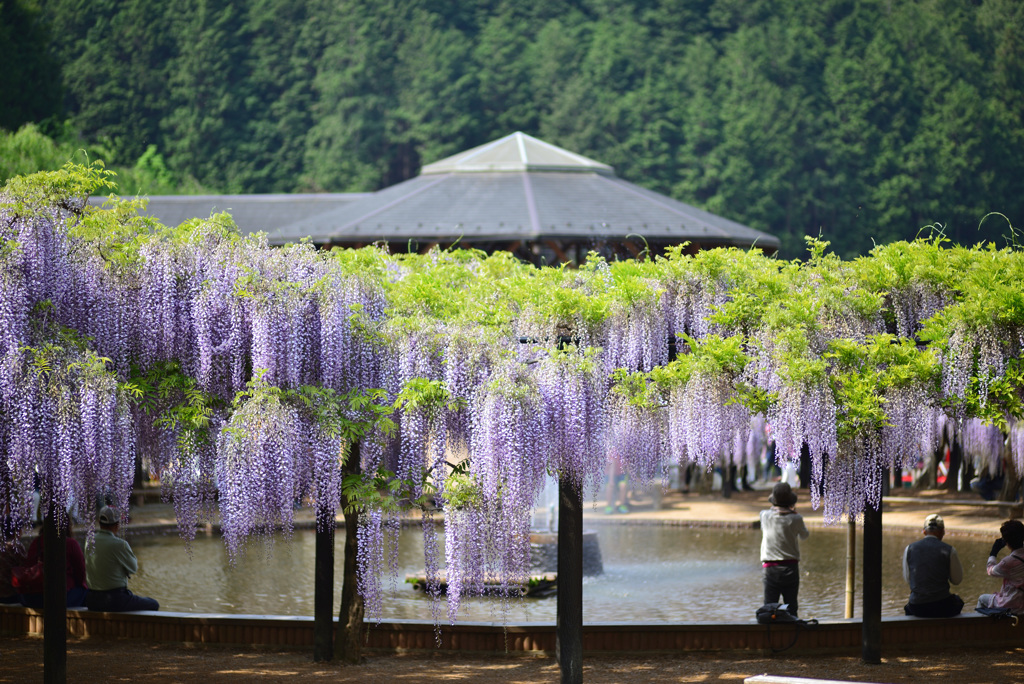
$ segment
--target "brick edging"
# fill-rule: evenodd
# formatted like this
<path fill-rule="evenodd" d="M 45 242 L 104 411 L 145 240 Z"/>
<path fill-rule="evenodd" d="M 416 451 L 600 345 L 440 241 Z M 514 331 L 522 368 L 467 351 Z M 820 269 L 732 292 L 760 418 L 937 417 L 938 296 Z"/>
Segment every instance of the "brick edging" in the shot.
<path fill-rule="evenodd" d="M 301 616 L 219 615 L 160 612 L 106 613 L 71 609 L 67 613 L 68 635 L 73 638 L 122 638 L 196 645 L 221 645 L 301 649 L 313 647 L 313 617 Z M 583 646 L 588 654 L 707 652 L 767 652 L 772 648 L 783 648 L 793 641 L 795 626 L 777 625 L 770 630 L 753 622 L 739 623 L 700 622 L 664 624 L 606 623 L 584 625 Z M 468 622 L 440 626 L 439 633 L 432 622 L 417 620 L 368 621 L 367 650 L 380 652 L 451 651 L 538 654 L 555 653 L 555 625 L 551 623 L 511 624 Z M 896 617 L 882 618 L 882 648 L 898 649 L 980 645 L 1024 645 L 1024 624 L 1015 627 L 1009 620 L 970 614 L 944 619 Z M 860 619 L 822 621 L 815 627 L 802 628 L 788 653 L 860 652 L 862 641 L 862 625 Z M 0 605 L 0 635 L 41 635 L 43 631 L 42 610 Z"/>

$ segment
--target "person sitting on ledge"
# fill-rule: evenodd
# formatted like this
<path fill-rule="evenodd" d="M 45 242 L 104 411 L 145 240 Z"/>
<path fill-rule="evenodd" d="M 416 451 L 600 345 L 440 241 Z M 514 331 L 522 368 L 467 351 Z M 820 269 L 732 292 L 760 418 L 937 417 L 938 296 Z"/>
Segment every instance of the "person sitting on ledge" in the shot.
<path fill-rule="evenodd" d="M 12 582 L 12 573 L 15 568 L 24 566 L 27 556 L 27 552 L 21 540 L 22 525 L 13 517 L 4 515 L 0 520 L 0 604 L 20 604 L 21 596 L 19 592 Z"/>
<path fill-rule="evenodd" d="M 86 606 L 92 611 L 155 611 L 159 609 L 159 603 L 151 598 L 134 595 L 127 587 L 127 581 L 130 575 L 138 571 L 138 561 L 127 541 L 117 535 L 120 528 L 120 512 L 109 506 L 103 506 L 98 513 L 98 519 L 101 529 L 96 531 L 94 540 L 87 550 L 86 565 L 89 590 Z"/>
<path fill-rule="evenodd" d="M 66 592 L 66 607 L 73 608 L 85 605 L 88 594 L 85 559 L 80 545 L 73 535 L 73 529 L 70 514 L 61 516 L 57 524 L 65 540 Z M 45 543 L 45 525 L 29 547 L 25 566 L 32 566 L 43 560 Z M 24 606 L 40 609 L 44 608 L 44 592 L 21 593 L 21 601 Z"/>
<path fill-rule="evenodd" d="M 1008 520 L 1000 526 L 1000 538 L 993 543 L 987 563 L 987 572 L 989 576 L 1002 578 L 1003 582 L 999 591 L 994 594 L 984 594 L 979 597 L 977 605 L 978 612 L 992 613 L 996 608 L 1015 614 L 1024 614 L 1024 525 L 1018 520 Z M 1005 547 L 1009 547 L 1010 553 L 1001 560 L 997 560 L 998 553 Z"/>
<path fill-rule="evenodd" d="M 932 618 L 950 617 L 959 615 L 965 603 L 959 596 L 950 592 L 949 584 L 959 585 L 963 578 L 963 569 L 955 549 L 950 545 L 941 541 L 944 535 L 944 521 L 937 513 L 926 517 L 923 530 L 924 537 L 906 547 L 903 557 L 903 574 L 911 589 L 909 603 L 905 605 L 905 615 Z"/>

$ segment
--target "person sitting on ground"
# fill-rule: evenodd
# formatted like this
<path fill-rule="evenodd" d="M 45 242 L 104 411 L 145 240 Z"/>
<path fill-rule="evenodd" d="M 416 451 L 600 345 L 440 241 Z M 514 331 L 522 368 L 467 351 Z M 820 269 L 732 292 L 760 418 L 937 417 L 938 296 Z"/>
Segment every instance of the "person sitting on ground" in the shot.
<path fill-rule="evenodd" d="M 923 529 L 923 538 L 908 545 L 903 553 L 903 575 L 911 590 L 909 601 L 904 608 L 906 615 L 931 618 L 950 617 L 960 614 L 964 603 L 959 596 L 950 592 L 950 584 L 959 585 L 963 578 L 963 569 L 955 548 L 941 541 L 945 532 L 943 519 L 937 513 L 926 517 Z"/>
<path fill-rule="evenodd" d="M 94 540 L 88 547 L 86 561 L 88 582 L 90 589 L 86 604 L 91 611 L 155 611 L 159 609 L 159 603 L 151 598 L 134 595 L 127 587 L 128 577 L 138 571 L 138 561 L 127 541 L 117 535 L 120 529 L 120 511 L 110 506 L 103 506 L 98 513 L 98 520 L 101 529 L 96 531 Z"/>
<path fill-rule="evenodd" d="M 993 501 L 997 499 L 1001 493 L 1004 485 L 1005 477 L 1004 468 L 999 464 L 995 467 L 991 464 L 986 464 L 977 477 L 970 481 L 970 486 L 971 490 L 977 493 L 986 501 Z"/>
<path fill-rule="evenodd" d="M 993 543 L 987 563 L 987 572 L 989 576 L 1003 578 L 1003 584 L 996 594 L 984 594 L 979 597 L 977 605 L 978 612 L 991 613 L 998 610 L 1008 611 L 1014 614 L 1024 614 L 1024 547 L 1024 525 L 1018 520 L 1008 520 L 1000 526 L 1000 538 Z M 1000 561 L 996 558 L 1003 547 L 1010 547 L 1010 553 Z"/>
<path fill-rule="evenodd" d="M 771 508 L 760 512 L 762 538 L 760 555 L 763 569 L 764 603 L 778 603 L 781 594 L 784 603 L 788 605 L 788 612 L 796 618 L 798 607 L 800 540 L 808 538 L 809 532 L 804 523 L 802 516 L 794 511 L 797 497 L 788 483 L 776 483 L 768 500 L 773 504 Z"/>
<path fill-rule="evenodd" d="M 65 541 L 66 607 L 80 607 L 85 605 L 88 592 L 86 577 L 85 561 L 81 546 L 73 536 L 73 529 L 70 516 L 66 514 L 59 517 L 57 524 Z M 45 543 L 45 525 L 40 530 L 39 534 L 30 544 L 25 565 L 30 567 L 43 560 Z M 24 606 L 43 609 L 43 592 L 22 593 L 21 601 Z"/>

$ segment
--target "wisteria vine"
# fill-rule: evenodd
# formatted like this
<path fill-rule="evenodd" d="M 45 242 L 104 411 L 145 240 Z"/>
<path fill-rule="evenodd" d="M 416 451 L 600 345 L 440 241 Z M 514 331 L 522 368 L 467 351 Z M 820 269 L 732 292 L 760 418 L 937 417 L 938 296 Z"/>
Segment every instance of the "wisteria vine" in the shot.
<path fill-rule="evenodd" d="M 1024 471 L 1024 371 L 1024 256 L 1016 249 L 964 249 L 930 238 L 876 248 L 870 257 L 844 263 L 814 239 L 804 262 L 779 262 L 755 250 L 707 250 L 690 257 L 680 248 L 653 260 L 608 263 L 593 255 L 577 269 L 536 268 L 507 256 L 462 249 L 396 256 L 376 247 L 322 253 L 306 243 L 273 249 L 262 236 L 242 236 L 226 214 L 167 227 L 141 220 L 133 204 L 88 210 L 83 199 L 109 181 L 100 167 L 69 167 L 56 176 L 14 180 L 3 192 L 0 207 L 0 489 L 9 516 L 25 520 L 35 482 L 42 480 L 46 510 L 74 511 L 104 497 L 126 506 L 138 458 L 174 502 L 182 535 L 188 541 L 199 523 L 218 516 L 233 559 L 251 536 L 291 530 L 294 506 L 314 505 L 332 522 L 342 494 L 342 465 L 357 440 L 363 477 L 359 537 L 360 586 L 371 615 L 381 615 L 381 577 L 393 566 L 393 542 L 403 511 L 414 514 L 426 539 L 428 585 L 437 597 L 442 574 L 448 585 L 448 619 L 457 618 L 460 597 L 496 583 L 509 598 L 529 574 L 529 528 L 537 496 L 552 474 L 592 497 L 612 458 L 637 482 L 658 482 L 668 463 L 741 463 L 770 434 L 781 466 L 811 454 L 811 500 L 831 522 L 878 504 L 884 470 L 908 464 L 941 444 L 943 423 L 954 424 L 964 449 L 991 464 L 1007 443 L 1011 466 Z M 434 526 L 444 523 L 444 559 Z"/>

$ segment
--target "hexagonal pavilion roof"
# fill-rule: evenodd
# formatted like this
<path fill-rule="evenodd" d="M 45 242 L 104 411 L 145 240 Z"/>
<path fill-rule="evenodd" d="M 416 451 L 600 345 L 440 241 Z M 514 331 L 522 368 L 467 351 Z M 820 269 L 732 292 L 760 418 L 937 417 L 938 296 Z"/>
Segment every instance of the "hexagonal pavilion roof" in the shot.
<path fill-rule="evenodd" d="M 271 243 L 293 242 L 309 236 L 315 243 L 330 245 L 365 244 L 377 241 L 469 244 L 509 240 L 528 241 L 556 240 L 581 244 L 622 240 L 631 234 L 659 244 L 689 241 L 701 247 L 754 245 L 773 253 L 779 246 L 778 238 L 620 179 L 609 166 L 518 132 L 423 167 L 419 176 L 333 209 L 269 230 Z"/>

